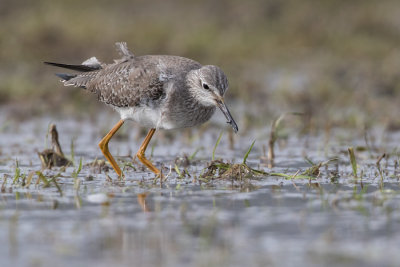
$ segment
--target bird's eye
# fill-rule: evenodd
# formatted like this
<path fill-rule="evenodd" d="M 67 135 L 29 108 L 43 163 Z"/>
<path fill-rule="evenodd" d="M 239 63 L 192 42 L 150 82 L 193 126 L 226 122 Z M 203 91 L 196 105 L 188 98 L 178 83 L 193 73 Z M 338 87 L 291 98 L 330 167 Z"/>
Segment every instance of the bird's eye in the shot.
<path fill-rule="evenodd" d="M 209 89 L 210 89 L 208 85 L 205 83 L 203 83 L 203 88 L 208 90 Z"/>

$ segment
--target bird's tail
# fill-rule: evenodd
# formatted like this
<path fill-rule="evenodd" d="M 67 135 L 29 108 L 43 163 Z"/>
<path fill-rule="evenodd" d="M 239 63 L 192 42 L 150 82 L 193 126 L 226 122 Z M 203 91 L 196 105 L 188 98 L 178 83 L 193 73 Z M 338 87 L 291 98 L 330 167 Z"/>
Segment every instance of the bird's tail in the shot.
<path fill-rule="evenodd" d="M 50 65 L 58 67 L 72 70 L 80 72 L 87 72 L 97 70 L 101 68 L 101 66 L 87 65 L 81 64 L 83 65 L 74 65 L 58 63 L 50 62 L 44 62 L 44 64 Z"/>
<path fill-rule="evenodd" d="M 95 76 L 95 72 L 92 76 L 87 72 L 94 72 L 98 70 L 102 69 L 101 63 L 94 57 L 93 57 L 78 65 L 64 64 L 60 63 L 48 62 L 44 62 L 45 64 L 72 70 L 79 72 L 83 72 L 87 74 L 72 74 L 60 73 L 56 73 L 56 76 L 60 77 L 65 86 L 75 86 L 83 88 L 86 88 L 86 84 Z"/>
<path fill-rule="evenodd" d="M 71 74 L 60 73 L 56 73 L 54 74 L 62 79 L 62 81 L 68 81 L 73 78 L 77 77 L 77 75 Z"/>

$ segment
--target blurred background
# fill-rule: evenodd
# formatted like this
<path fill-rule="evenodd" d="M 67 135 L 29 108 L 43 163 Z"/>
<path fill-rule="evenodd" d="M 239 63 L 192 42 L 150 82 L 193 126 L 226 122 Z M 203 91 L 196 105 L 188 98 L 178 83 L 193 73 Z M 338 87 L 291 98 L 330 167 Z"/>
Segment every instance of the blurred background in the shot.
<path fill-rule="evenodd" d="M 172 54 L 192 58 L 203 64 L 218 64 L 226 73 L 231 84 L 227 96 L 232 111 L 246 127 L 261 127 L 270 124 L 271 120 L 284 112 L 304 112 L 305 124 L 316 131 L 329 127 L 367 127 L 382 125 L 389 129 L 400 129 L 400 48 L 400 2 L 396 0 L 377 1 L 371 0 L 302 0 L 263 0 L 241 1 L 188 0 L 168 1 L 157 0 L 117 1 L 97 1 L 1 0 L 0 8 L 0 104 L 9 114 L 21 119 L 27 119 L 49 113 L 65 116 L 92 116 L 105 107 L 96 101 L 96 97 L 75 88 L 64 88 L 53 74 L 56 69 L 43 65 L 43 61 L 50 61 L 77 64 L 92 56 L 96 56 L 101 61 L 109 62 L 118 57 L 114 47 L 115 41 L 126 41 L 129 47 L 136 55 L 155 54 Z"/>

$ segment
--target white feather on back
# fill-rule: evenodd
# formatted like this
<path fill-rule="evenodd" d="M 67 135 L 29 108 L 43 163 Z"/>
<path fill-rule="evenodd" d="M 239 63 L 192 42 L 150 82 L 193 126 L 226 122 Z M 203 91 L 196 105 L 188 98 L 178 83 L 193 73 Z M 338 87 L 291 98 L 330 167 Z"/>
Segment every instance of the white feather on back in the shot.
<path fill-rule="evenodd" d="M 99 61 L 96 57 L 92 57 L 88 59 L 83 62 L 82 65 L 89 66 L 89 67 L 93 67 L 98 68 L 96 67 L 101 67 L 101 62 L 99 62 Z"/>

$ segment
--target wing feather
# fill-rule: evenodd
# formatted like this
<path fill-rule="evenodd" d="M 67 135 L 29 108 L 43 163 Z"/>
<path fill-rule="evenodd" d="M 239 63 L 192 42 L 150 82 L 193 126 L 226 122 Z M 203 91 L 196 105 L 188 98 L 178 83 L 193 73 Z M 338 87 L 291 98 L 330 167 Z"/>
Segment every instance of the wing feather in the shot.
<path fill-rule="evenodd" d="M 98 95 L 100 101 L 118 107 L 131 107 L 143 105 L 154 105 L 165 96 L 164 85 L 168 80 L 161 81 L 159 78 L 159 74 L 156 65 L 149 62 L 146 64 L 132 60 L 115 64 L 111 64 L 96 73 L 96 78 L 94 78 L 88 83 L 87 88 Z"/>

